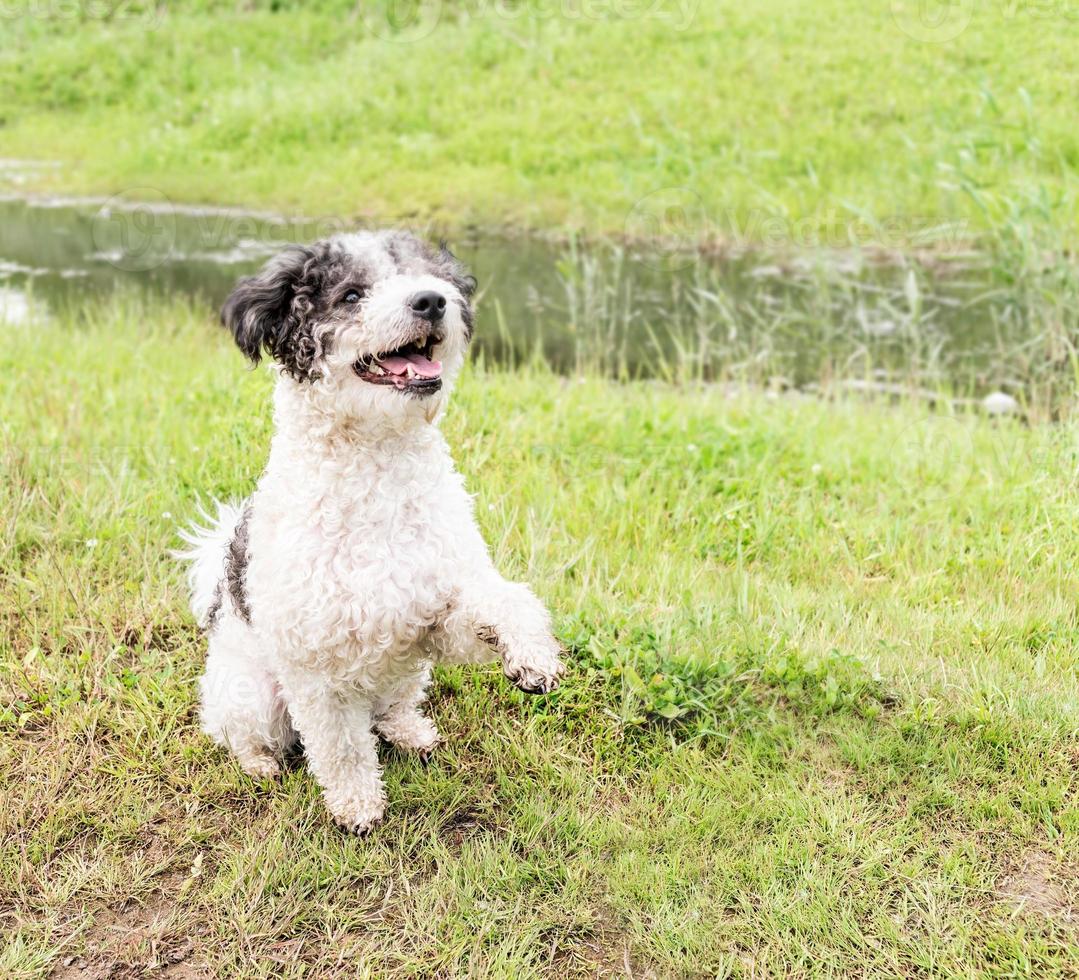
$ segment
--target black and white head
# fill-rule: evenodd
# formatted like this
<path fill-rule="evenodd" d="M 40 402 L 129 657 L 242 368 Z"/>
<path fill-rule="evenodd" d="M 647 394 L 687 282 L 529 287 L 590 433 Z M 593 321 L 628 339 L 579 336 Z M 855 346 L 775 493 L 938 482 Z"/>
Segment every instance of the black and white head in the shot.
<path fill-rule="evenodd" d="M 421 415 L 432 419 L 462 363 L 472 334 L 474 280 L 446 248 L 435 249 L 405 231 L 342 234 L 309 246 L 291 246 L 267 262 L 260 273 L 239 282 L 223 307 L 221 318 L 246 356 L 256 364 L 265 352 L 277 362 L 283 382 L 304 389 L 308 397 L 336 415 L 362 418 L 377 415 Z"/>

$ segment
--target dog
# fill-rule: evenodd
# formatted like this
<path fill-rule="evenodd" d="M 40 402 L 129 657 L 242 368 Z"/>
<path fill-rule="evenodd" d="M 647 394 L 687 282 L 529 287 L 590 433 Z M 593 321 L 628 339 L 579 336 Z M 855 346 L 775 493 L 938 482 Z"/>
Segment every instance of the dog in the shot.
<path fill-rule="evenodd" d="M 555 689 L 565 671 L 547 610 L 526 585 L 505 581 L 495 569 L 474 518 L 473 505 L 437 424 L 464 361 L 472 334 L 475 280 L 444 246 L 437 250 L 407 232 L 389 231 L 338 235 L 309 246 L 291 246 L 269 260 L 259 274 L 240 280 L 222 308 L 222 321 L 253 365 L 268 354 L 276 374 L 273 402 L 274 433 L 266 466 L 251 497 L 237 505 L 219 504 L 216 515 L 185 532 L 192 610 L 208 637 L 207 663 L 199 684 L 202 729 L 256 779 L 277 776 L 284 753 L 299 740 L 334 821 L 351 831 L 366 832 L 382 818 L 387 804 L 377 752 L 377 736 L 426 760 L 440 739 L 434 724 L 420 711 L 435 663 L 477 664 L 499 659 L 508 678 L 526 693 L 543 694 Z"/>

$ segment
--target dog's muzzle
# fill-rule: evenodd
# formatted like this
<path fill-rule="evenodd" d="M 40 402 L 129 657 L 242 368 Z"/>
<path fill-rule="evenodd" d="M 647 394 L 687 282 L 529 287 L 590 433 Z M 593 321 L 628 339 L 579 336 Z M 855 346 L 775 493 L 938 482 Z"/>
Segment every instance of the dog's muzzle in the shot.
<path fill-rule="evenodd" d="M 354 370 L 360 379 L 368 383 L 387 386 L 417 394 L 432 394 L 442 387 L 442 362 L 433 358 L 433 350 L 445 337 L 439 332 L 433 331 L 422 338 L 394 350 L 364 357 L 354 363 Z M 445 301 L 438 293 L 420 293 L 409 301 L 414 305 L 420 297 L 436 297 L 442 300 L 444 310 Z M 437 318 L 442 319 L 439 311 Z"/>

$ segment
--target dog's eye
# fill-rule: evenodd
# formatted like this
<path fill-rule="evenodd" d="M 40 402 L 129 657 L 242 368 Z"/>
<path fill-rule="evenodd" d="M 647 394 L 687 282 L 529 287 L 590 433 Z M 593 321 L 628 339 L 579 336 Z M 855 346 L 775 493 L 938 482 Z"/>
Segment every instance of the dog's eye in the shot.
<path fill-rule="evenodd" d="M 354 304 L 359 302 L 361 298 L 361 292 L 355 289 L 351 289 L 343 296 L 343 302 L 350 304 Z"/>

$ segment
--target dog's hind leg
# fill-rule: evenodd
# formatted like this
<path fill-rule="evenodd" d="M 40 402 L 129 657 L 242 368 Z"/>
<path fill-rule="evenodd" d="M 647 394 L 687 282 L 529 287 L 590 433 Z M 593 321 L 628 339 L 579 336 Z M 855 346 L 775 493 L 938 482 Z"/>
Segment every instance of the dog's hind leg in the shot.
<path fill-rule="evenodd" d="M 433 722 L 424 715 L 420 707 L 431 679 L 431 667 L 427 663 L 423 668 L 396 688 L 393 693 L 379 699 L 374 706 L 374 726 L 379 735 L 396 747 L 417 752 L 425 763 L 440 740 L 439 734 Z"/>
<path fill-rule="evenodd" d="M 225 614 L 211 632 L 206 669 L 200 681 L 202 728 L 212 739 L 234 753 L 245 772 L 258 779 L 276 776 L 280 770 L 279 758 L 295 739 L 287 709 L 275 679 L 252 655 L 254 638 L 250 628 L 231 615 Z"/>

